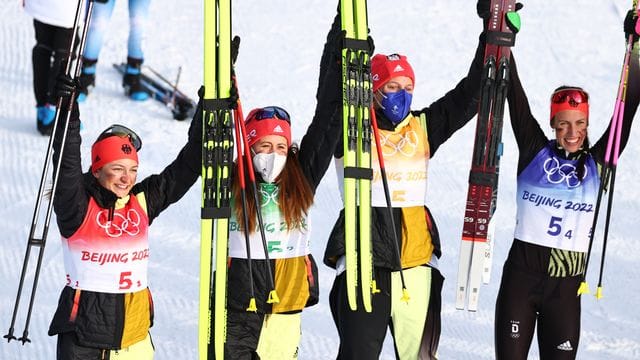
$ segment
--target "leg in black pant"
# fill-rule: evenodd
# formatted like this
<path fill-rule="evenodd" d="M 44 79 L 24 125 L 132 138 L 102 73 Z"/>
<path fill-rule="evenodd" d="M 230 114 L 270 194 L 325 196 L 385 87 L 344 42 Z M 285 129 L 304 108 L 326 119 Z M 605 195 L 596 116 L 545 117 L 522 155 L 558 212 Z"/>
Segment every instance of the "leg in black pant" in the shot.
<path fill-rule="evenodd" d="M 544 274 L 537 274 L 521 271 L 511 266 L 507 263 L 504 267 L 499 291 L 496 302 L 495 321 L 495 342 L 496 360 L 527 360 L 535 328 L 539 304 L 543 296 Z"/>
<path fill-rule="evenodd" d="M 346 276 L 344 272 L 336 277 L 330 295 L 330 304 L 333 318 L 340 336 L 340 345 L 337 358 L 341 360 L 354 359 L 378 359 L 381 352 L 383 343 L 390 320 L 391 303 L 390 292 L 390 273 L 376 268 L 374 271 L 378 287 L 382 291 L 372 297 L 372 313 L 367 313 L 364 309 L 360 295 L 358 299 L 358 311 L 352 311 L 349 306 L 346 289 Z M 358 296 L 360 293 L 360 289 L 358 289 Z"/>
<path fill-rule="evenodd" d="M 538 340 L 541 360 L 562 359 L 572 360 L 576 358 L 580 332 L 580 297 L 576 295 L 581 279 L 581 275 L 576 277 L 550 278 L 545 287 L 545 294 L 538 322 Z"/>

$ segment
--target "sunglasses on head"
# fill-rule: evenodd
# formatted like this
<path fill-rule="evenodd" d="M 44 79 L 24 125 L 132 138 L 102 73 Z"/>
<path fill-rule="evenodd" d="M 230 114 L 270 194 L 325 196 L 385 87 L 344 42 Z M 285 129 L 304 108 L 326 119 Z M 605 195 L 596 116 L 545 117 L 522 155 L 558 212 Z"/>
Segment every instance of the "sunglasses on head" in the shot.
<path fill-rule="evenodd" d="M 135 151 L 140 151 L 142 144 L 140 137 L 132 130 L 122 125 L 114 124 L 102 132 L 98 138 L 101 139 L 111 136 L 127 137 L 132 145 L 137 150 Z"/>
<path fill-rule="evenodd" d="M 276 118 L 287 121 L 290 124 L 290 117 L 287 111 L 277 106 L 269 106 L 253 110 L 249 115 L 247 121 L 269 119 Z"/>
<path fill-rule="evenodd" d="M 558 104 L 567 103 L 573 107 L 578 107 L 578 105 L 583 103 L 588 105 L 588 94 L 584 90 L 577 88 L 567 88 L 556 91 L 552 94 L 551 99 L 552 104 Z"/>

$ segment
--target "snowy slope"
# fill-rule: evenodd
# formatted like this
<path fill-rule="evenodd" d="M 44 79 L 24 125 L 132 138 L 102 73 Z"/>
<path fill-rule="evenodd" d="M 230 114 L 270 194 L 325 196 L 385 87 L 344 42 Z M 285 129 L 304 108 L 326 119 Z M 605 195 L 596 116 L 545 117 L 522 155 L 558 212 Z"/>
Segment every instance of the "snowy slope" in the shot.
<path fill-rule="evenodd" d="M 524 24 L 515 49 L 521 76 L 535 114 L 543 121 L 548 115 L 548 94 L 561 83 L 584 86 L 591 94 L 591 139 L 598 138 L 611 114 L 624 50 L 621 27 L 628 1 L 589 1 L 569 0 L 560 2 L 527 2 L 522 14 Z M 15 0 L 2 0 L 0 8 L 0 157 L 0 226 L 4 234 L 0 251 L 0 330 L 4 336 L 9 326 L 47 141 L 36 133 L 31 77 L 31 49 L 34 43 L 32 24 Z M 336 1 L 318 0 L 294 1 L 274 0 L 267 2 L 239 1 L 234 4 L 233 32 L 243 37 L 237 70 L 245 109 L 273 104 L 284 106 L 293 116 L 295 140 L 301 138 L 313 114 L 320 52 L 336 7 Z M 493 359 L 493 310 L 502 266 L 512 239 L 515 209 L 516 146 L 509 126 L 504 129 L 505 154 L 502 163 L 492 284 L 482 288 L 480 308 L 476 313 L 454 310 L 454 287 L 474 124 L 469 124 L 442 146 L 430 164 L 429 203 L 438 223 L 444 248 L 441 270 L 447 279 L 443 292 L 443 329 L 439 351 L 442 359 Z M 370 1 L 369 17 L 377 52 L 404 52 L 413 64 L 417 80 L 414 108 L 425 107 L 448 90 L 467 72 L 482 24 L 475 14 L 475 1 L 464 0 L 405 1 Z M 614 215 L 606 265 L 604 298 L 596 302 L 592 296 L 583 297 L 582 335 L 578 359 L 640 359 L 640 311 L 637 306 L 640 286 L 635 279 L 640 250 L 635 244 L 640 197 L 632 175 L 640 172 L 640 140 L 632 137 L 618 167 Z M 178 203 L 168 209 L 151 227 L 150 279 L 156 306 L 156 321 L 152 331 L 158 359 L 196 359 L 200 186 L 196 186 Z M 97 87 L 81 109 L 84 126 L 84 154 L 99 132 L 113 122 L 133 127 L 143 138 L 140 177 L 159 171 L 174 157 L 186 137 L 188 122 L 176 122 L 156 102 L 134 103 L 121 96 L 120 78 L 110 66 L 126 57 L 127 15 L 126 2 L 118 1 L 98 64 Z M 151 4 L 149 30 L 144 47 L 148 64 L 173 79 L 179 66 L 183 65 L 181 88 L 194 96 L 202 77 L 202 1 L 154 0 Z M 55 338 L 45 335 L 65 278 L 57 229 L 53 220 L 46 249 L 30 330 L 31 344 L 0 342 L 0 359 L 52 359 L 55 355 Z M 303 313 L 303 337 L 300 350 L 300 359 L 334 359 L 338 342 L 328 306 L 328 294 L 334 273 L 320 264 L 321 302 Z M 333 166 L 318 190 L 312 216 L 314 257 L 321 260 L 326 239 L 341 206 Z M 27 299 L 23 297 L 15 332 L 22 335 Z M 597 244 L 589 283 L 595 286 L 600 248 Z M 393 359 L 393 344 L 387 340 L 381 359 Z M 534 343 L 530 359 L 538 359 Z"/>

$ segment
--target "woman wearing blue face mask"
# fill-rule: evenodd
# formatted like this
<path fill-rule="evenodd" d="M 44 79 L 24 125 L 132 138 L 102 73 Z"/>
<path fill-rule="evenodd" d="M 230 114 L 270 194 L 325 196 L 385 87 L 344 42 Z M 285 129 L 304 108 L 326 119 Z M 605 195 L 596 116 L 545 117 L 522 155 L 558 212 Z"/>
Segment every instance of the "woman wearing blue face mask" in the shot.
<path fill-rule="evenodd" d="M 477 113 L 482 68 L 484 39 L 481 35 L 475 56 L 467 74 L 455 87 L 429 106 L 417 111 L 411 111 L 412 97 L 416 83 L 413 69 L 404 55 L 374 55 L 371 60 L 374 103 L 392 204 L 393 222 L 387 209 L 375 144 L 371 143 L 373 178 L 371 186 L 372 198 L 371 236 L 374 277 L 380 292 L 372 296 L 372 312 L 366 312 L 361 304 L 355 312 L 350 309 L 346 293 L 344 233 L 345 223 L 344 210 L 340 215 L 330 235 L 324 257 L 324 264 L 336 269 L 336 276 L 330 295 L 332 313 L 340 338 L 337 359 L 379 359 L 387 329 L 391 328 L 398 359 L 431 359 L 436 357 L 440 333 L 441 293 L 443 278 L 438 269 L 437 260 L 441 254 L 438 232 L 427 206 L 428 161 L 443 143 L 470 120 Z M 327 38 L 320 70 L 319 95 L 332 91 L 331 102 L 318 102 L 318 108 L 333 116 L 329 118 L 314 119 L 314 122 L 342 122 L 341 86 L 327 86 L 328 81 L 334 77 L 341 79 L 339 62 L 326 59 L 340 59 L 341 41 L 340 15 L 337 15 Z M 341 141 L 334 152 L 339 185 L 343 183 L 343 146 Z M 400 268 L 412 300 L 407 303 L 401 301 Z M 400 260 L 396 252 L 394 230 L 397 235 Z M 342 139 L 341 128 L 334 135 Z"/>

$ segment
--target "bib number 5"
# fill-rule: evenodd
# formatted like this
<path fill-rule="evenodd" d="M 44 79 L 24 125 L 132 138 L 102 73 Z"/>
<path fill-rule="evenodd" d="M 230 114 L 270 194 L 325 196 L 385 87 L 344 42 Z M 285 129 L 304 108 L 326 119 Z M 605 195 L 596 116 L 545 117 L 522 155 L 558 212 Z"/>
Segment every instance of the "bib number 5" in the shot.
<path fill-rule="evenodd" d="M 129 271 L 125 271 L 127 272 L 121 272 L 120 276 L 119 285 L 119 289 L 122 290 L 127 290 L 131 288 L 133 283 L 131 279 L 130 278 L 133 272 Z"/>
<path fill-rule="evenodd" d="M 549 223 L 547 233 L 548 234 L 552 236 L 556 236 L 561 234 L 562 233 L 562 229 L 561 222 L 562 224 L 562 219 L 563 218 L 559 217 L 552 216 Z M 572 236 L 572 230 L 568 230 L 564 235 L 565 237 L 570 239 Z"/>

